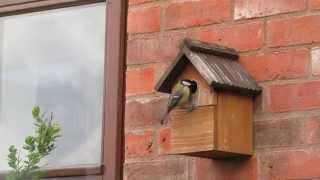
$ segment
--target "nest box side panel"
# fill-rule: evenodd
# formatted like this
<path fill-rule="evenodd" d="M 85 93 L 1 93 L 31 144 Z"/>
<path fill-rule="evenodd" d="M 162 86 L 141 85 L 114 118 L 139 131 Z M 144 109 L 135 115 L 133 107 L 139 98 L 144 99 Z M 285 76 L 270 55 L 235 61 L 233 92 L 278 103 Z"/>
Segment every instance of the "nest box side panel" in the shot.
<path fill-rule="evenodd" d="M 186 111 L 188 110 L 179 109 L 172 111 L 170 116 L 171 136 L 171 152 L 168 154 L 182 154 L 198 152 L 203 151 L 212 151 L 214 148 L 214 106 L 202 106 L 198 107 L 191 112 Z"/>
<path fill-rule="evenodd" d="M 195 106 L 199 106 L 214 105 L 217 103 L 217 95 L 214 91 L 211 86 L 209 86 L 205 80 L 204 80 L 200 74 L 196 69 L 191 63 L 188 63 L 183 71 L 178 77 L 176 81 L 176 83 L 180 80 L 187 79 L 194 80 L 197 82 L 198 88 L 197 93 L 196 91 L 194 102 Z"/>
<path fill-rule="evenodd" d="M 253 104 L 252 97 L 246 96 L 240 96 L 236 94 L 229 92 L 219 92 L 218 97 L 218 101 L 216 117 L 216 124 L 215 124 L 217 136 L 216 137 L 217 146 L 217 150 L 221 151 L 234 153 L 248 155 L 252 155 L 253 153 Z"/>

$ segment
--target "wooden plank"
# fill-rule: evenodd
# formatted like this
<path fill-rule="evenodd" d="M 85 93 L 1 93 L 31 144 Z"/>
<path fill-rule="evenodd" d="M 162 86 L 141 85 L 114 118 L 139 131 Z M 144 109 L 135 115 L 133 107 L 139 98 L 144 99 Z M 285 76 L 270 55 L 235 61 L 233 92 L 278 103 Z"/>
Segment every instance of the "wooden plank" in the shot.
<path fill-rule="evenodd" d="M 105 85 L 104 108 L 104 121 L 103 130 L 104 134 L 103 153 L 103 159 L 104 171 L 103 180 L 122 180 L 123 175 L 124 153 L 124 119 L 125 97 L 125 82 L 126 60 L 126 38 L 127 10 L 128 0 L 114 0 L 107 4 L 106 33 L 105 65 Z"/>
<path fill-rule="evenodd" d="M 230 48 L 226 47 L 216 44 L 210 44 L 205 42 L 197 41 L 199 40 L 194 40 L 187 38 L 184 41 L 185 46 L 187 46 L 191 51 L 195 51 L 197 52 L 210 54 L 223 57 L 226 58 L 233 59 L 235 60 L 239 58 L 239 56 L 235 49 Z"/>
<path fill-rule="evenodd" d="M 91 167 L 71 167 L 59 169 L 50 169 L 44 170 L 45 174 L 43 177 L 48 178 L 57 177 L 55 178 L 62 177 L 69 177 L 73 176 L 77 177 L 82 176 L 101 175 L 103 174 L 103 167 L 101 166 L 93 166 Z M 4 180 L 8 172 L 0 172 L 0 180 Z"/>
<path fill-rule="evenodd" d="M 158 81 L 155 87 L 155 90 L 160 92 L 167 93 L 169 94 L 173 85 L 174 85 L 176 79 L 183 71 L 185 67 L 189 62 L 189 61 L 186 57 L 182 51 L 180 51 L 176 58 L 172 63 L 166 70 Z"/>
<path fill-rule="evenodd" d="M 103 166 L 97 166 L 95 167 L 84 167 L 72 168 L 54 169 L 45 170 L 45 175 L 43 176 L 48 178 L 51 177 L 64 177 L 77 176 L 81 176 L 98 175 L 102 175 L 103 173 Z"/>
<path fill-rule="evenodd" d="M 25 13 L 40 11 L 44 10 L 55 9 L 65 7 L 75 6 L 80 5 L 94 3 L 101 2 L 105 2 L 105 0 L 7 0 L 3 2 L 1 0 L 0 5 L 0 16 L 4 16 L 15 15 Z"/>
<path fill-rule="evenodd" d="M 252 120 L 253 104 L 252 97 L 245 96 L 241 96 L 228 92 L 222 92 L 218 94 L 217 117 L 216 126 L 217 136 L 216 134 L 217 142 L 217 150 L 242 154 L 252 155 L 253 151 L 253 124 Z"/>
<path fill-rule="evenodd" d="M 227 152 L 215 150 L 210 150 L 212 151 L 205 151 L 190 153 L 182 154 L 185 155 L 193 156 L 197 157 L 201 157 L 215 159 L 226 159 L 237 158 L 237 159 L 241 158 L 245 158 L 249 157 L 247 155 L 239 154 L 231 152 Z"/>
<path fill-rule="evenodd" d="M 202 106 L 197 108 L 190 112 L 180 109 L 172 111 L 170 115 L 170 125 L 172 129 L 171 140 L 171 150 L 170 154 L 179 154 L 195 152 L 213 150 L 214 144 L 214 136 L 213 138 L 214 132 L 214 106 Z"/>
<path fill-rule="evenodd" d="M 202 77 L 199 73 L 191 63 L 188 63 L 184 69 L 184 70 L 177 79 L 175 83 L 177 83 L 179 80 L 188 79 L 196 81 L 198 86 L 198 89 L 195 95 L 194 96 L 194 105 L 196 106 L 200 106 L 213 105 L 217 103 L 217 95 L 214 91 L 207 83 Z"/>

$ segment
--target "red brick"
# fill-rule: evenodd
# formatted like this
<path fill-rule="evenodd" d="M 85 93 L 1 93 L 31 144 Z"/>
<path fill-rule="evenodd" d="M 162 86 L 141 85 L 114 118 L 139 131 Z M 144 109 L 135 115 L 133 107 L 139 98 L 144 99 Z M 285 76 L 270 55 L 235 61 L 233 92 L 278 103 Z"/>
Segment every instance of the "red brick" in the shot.
<path fill-rule="evenodd" d="M 318 116 L 314 117 L 312 117 L 307 120 L 309 121 L 305 121 L 304 128 L 305 128 L 304 133 L 304 137 L 305 143 L 310 144 L 319 144 L 320 142 L 320 117 Z"/>
<path fill-rule="evenodd" d="M 152 7 L 148 8 L 140 9 L 133 11 L 129 11 L 128 16 L 128 23 L 127 32 L 130 33 L 139 33 L 156 32 L 160 30 L 160 14 L 161 10 L 160 7 Z"/>
<path fill-rule="evenodd" d="M 251 18 L 267 16 L 276 14 L 292 12 L 299 11 L 306 9 L 306 0 L 253 0 L 235 0 L 235 13 L 234 18 L 237 19 Z"/>
<path fill-rule="evenodd" d="M 284 151 L 272 152 L 264 153 L 259 155 L 259 161 L 261 165 L 261 169 L 260 170 L 262 179 L 288 179 L 311 180 L 315 180 L 320 178 L 320 151 L 317 149 L 313 150 L 306 150 Z"/>
<path fill-rule="evenodd" d="M 320 143 L 320 119 L 319 115 L 314 117 L 303 118 L 297 118 L 285 119 L 269 121 L 257 121 L 255 124 L 255 145 L 257 148 L 282 147 L 289 147 L 287 146 L 295 147 L 301 145 L 312 145 Z"/>
<path fill-rule="evenodd" d="M 298 145 L 305 144 L 304 133 L 306 129 L 304 127 L 304 121 L 300 119 L 284 119 L 286 120 L 266 121 L 261 121 L 256 122 L 255 127 L 255 146 L 259 148 L 274 147 L 296 146 Z"/>
<path fill-rule="evenodd" d="M 196 159 L 195 165 L 196 167 L 196 173 L 195 171 L 196 176 L 196 180 L 254 180 L 258 179 L 257 172 L 257 161 L 256 157 L 252 157 L 251 159 L 246 159 L 240 160 L 234 159 L 230 159 L 226 161 L 213 160 L 209 159 Z"/>
<path fill-rule="evenodd" d="M 279 79 L 289 79 L 301 77 L 308 75 L 309 55 L 309 51 L 306 49 L 299 49 L 297 50 L 292 50 L 281 52 L 276 52 L 262 53 L 251 55 L 240 57 L 240 61 L 253 77 L 258 81 L 263 81 Z"/>
<path fill-rule="evenodd" d="M 151 96 L 153 97 L 143 97 L 127 101 L 125 111 L 125 123 L 126 127 L 139 127 L 158 124 L 165 115 L 166 114 L 167 104 L 167 98 L 161 97 L 157 97 Z"/>
<path fill-rule="evenodd" d="M 129 5 L 133 5 L 140 4 L 153 1 L 154 0 L 129 0 Z"/>
<path fill-rule="evenodd" d="M 309 0 L 309 7 L 312 9 L 320 9 L 320 0 Z"/>
<path fill-rule="evenodd" d="M 151 155 L 154 151 L 153 149 L 154 145 L 153 140 L 153 132 L 151 131 L 145 131 L 143 132 L 138 132 L 140 133 L 134 132 L 132 132 L 126 133 L 125 138 L 125 148 L 126 156 L 127 158 L 143 156 L 147 156 Z"/>
<path fill-rule="evenodd" d="M 160 154 L 162 154 L 169 153 L 171 149 L 171 129 L 169 128 L 163 128 L 159 130 L 159 138 L 160 150 Z"/>
<path fill-rule="evenodd" d="M 125 178 L 127 178 L 127 180 L 182 180 L 187 179 L 188 171 L 189 170 L 188 166 L 189 160 L 186 159 L 188 158 L 181 158 L 179 159 L 160 160 L 154 161 L 145 162 L 129 163 L 125 164 Z"/>
<path fill-rule="evenodd" d="M 238 51 L 245 51 L 258 49 L 262 47 L 263 45 L 264 40 L 263 29 L 263 24 L 260 22 L 255 22 L 253 23 L 249 23 L 231 26 L 227 27 L 206 29 L 195 32 L 192 35 L 193 37 L 203 41 L 211 43 L 215 43 L 227 46 L 234 48 Z"/>
<path fill-rule="evenodd" d="M 303 110 L 320 108 L 320 82 L 314 81 L 316 82 L 311 82 L 295 84 L 279 85 L 274 85 L 270 87 L 270 99 L 269 108 L 271 112 L 282 112 L 296 110 Z"/>
<path fill-rule="evenodd" d="M 158 63 L 154 63 L 153 66 L 154 67 L 156 68 L 155 76 L 156 82 L 158 82 L 165 72 L 169 67 L 170 66 L 172 62 L 170 61 L 171 62 Z"/>
<path fill-rule="evenodd" d="M 188 27 L 203 25 L 215 23 L 219 23 L 230 19 L 231 9 L 230 11 L 231 5 L 229 0 L 200 0 L 196 1 L 188 1 L 180 3 L 175 3 L 171 4 L 165 9 L 164 24 L 165 29 L 185 28 Z"/>
<path fill-rule="evenodd" d="M 139 64 L 143 63 L 159 61 L 159 60 L 164 58 L 161 52 L 161 48 L 162 46 L 159 38 L 150 38 L 148 39 L 137 39 L 129 40 L 127 44 L 127 64 Z"/>
<path fill-rule="evenodd" d="M 320 42 L 320 35 L 319 31 L 320 27 L 320 16 L 314 15 L 315 16 L 296 17 L 287 19 L 275 20 L 270 20 L 267 24 L 267 35 L 268 39 L 267 40 L 268 46 L 274 47 L 277 46 L 286 46 L 291 45 L 311 43 L 316 42 Z"/>
<path fill-rule="evenodd" d="M 136 69 L 131 69 L 127 71 L 126 76 L 126 94 L 129 95 L 135 95 L 149 93 L 153 92 L 154 87 L 155 83 L 155 75 L 154 68 L 138 68 Z"/>
<path fill-rule="evenodd" d="M 176 56 L 178 53 L 180 44 L 185 36 L 187 36 L 183 33 L 168 33 L 161 36 L 163 37 L 158 37 L 142 39 L 133 39 L 128 41 L 127 48 L 127 64 L 137 64 L 155 62 L 166 61 L 173 60 Z"/>

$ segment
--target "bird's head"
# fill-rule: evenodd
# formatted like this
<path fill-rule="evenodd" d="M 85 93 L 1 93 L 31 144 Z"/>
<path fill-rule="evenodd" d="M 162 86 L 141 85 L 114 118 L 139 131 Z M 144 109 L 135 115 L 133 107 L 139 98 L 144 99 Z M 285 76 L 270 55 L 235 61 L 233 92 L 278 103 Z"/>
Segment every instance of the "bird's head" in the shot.
<path fill-rule="evenodd" d="M 184 79 L 183 81 L 182 79 L 180 83 L 184 86 L 185 86 L 189 87 L 191 92 L 194 93 L 195 93 L 197 89 L 197 85 L 196 81 L 190 80 L 188 79 Z"/>

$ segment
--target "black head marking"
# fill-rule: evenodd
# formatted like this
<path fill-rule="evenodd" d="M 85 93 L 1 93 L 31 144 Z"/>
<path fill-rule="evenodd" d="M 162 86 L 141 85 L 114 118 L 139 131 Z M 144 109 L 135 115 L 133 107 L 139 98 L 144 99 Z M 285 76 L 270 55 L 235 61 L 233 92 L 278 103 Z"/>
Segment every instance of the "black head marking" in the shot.
<path fill-rule="evenodd" d="M 192 93 L 195 93 L 197 90 L 197 82 L 192 80 L 186 79 L 185 79 L 181 81 L 181 84 L 189 87 Z"/>

